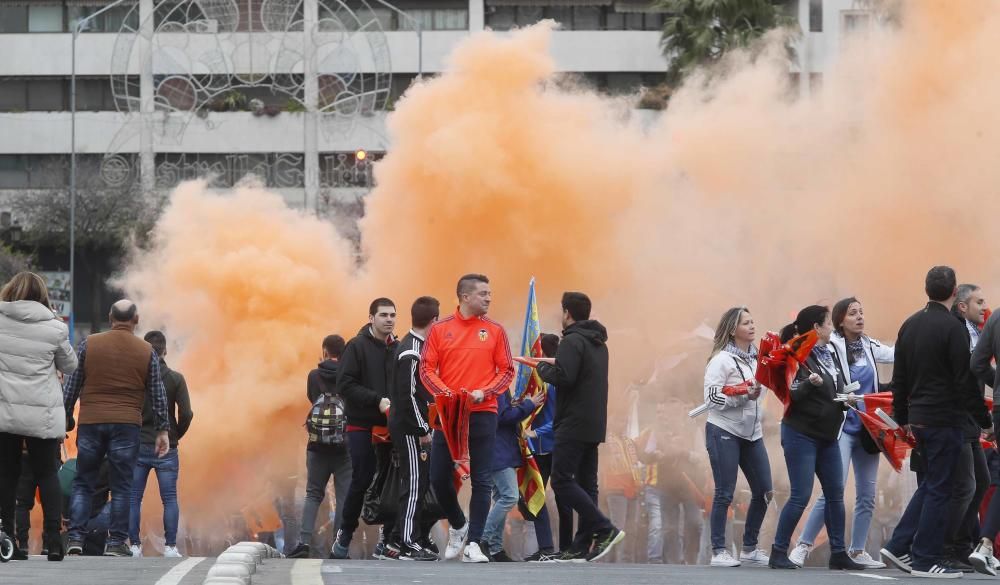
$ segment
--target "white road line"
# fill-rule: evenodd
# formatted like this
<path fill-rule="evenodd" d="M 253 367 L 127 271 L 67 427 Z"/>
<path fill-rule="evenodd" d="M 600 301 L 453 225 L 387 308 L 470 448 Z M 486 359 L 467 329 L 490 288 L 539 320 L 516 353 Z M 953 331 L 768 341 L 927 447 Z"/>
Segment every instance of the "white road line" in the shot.
<path fill-rule="evenodd" d="M 174 566 L 155 583 L 155 585 L 178 585 L 183 578 L 196 566 L 206 559 L 204 557 L 190 557 Z"/>
<path fill-rule="evenodd" d="M 321 573 L 342 573 L 342 567 L 338 565 L 323 565 L 321 569 Z"/>
<path fill-rule="evenodd" d="M 895 577 L 886 576 L 868 573 L 848 573 L 849 575 L 868 578 L 879 580 L 897 580 L 897 578 Z"/>
<path fill-rule="evenodd" d="M 323 562 L 322 559 L 298 559 L 294 564 L 291 570 L 291 585 L 323 585 L 323 582 L 320 571 Z"/>

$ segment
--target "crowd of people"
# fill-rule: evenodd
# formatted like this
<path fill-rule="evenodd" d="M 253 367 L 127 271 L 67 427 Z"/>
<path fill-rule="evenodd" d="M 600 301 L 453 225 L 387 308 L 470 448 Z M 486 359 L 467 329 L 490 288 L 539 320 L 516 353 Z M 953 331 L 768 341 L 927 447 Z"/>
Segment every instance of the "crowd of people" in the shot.
<path fill-rule="evenodd" d="M 51 561 L 61 561 L 65 554 L 89 554 L 111 556 L 141 556 L 140 523 L 142 498 L 150 470 L 155 470 L 164 508 L 165 556 L 178 558 L 177 537 L 179 510 L 177 499 L 178 442 L 190 426 L 193 415 L 184 376 L 166 367 L 166 338 L 161 331 L 149 331 L 142 340 L 134 334 L 139 320 L 137 305 L 126 299 L 116 302 L 109 312 L 110 331 L 89 336 L 74 350 L 70 344 L 68 327 L 52 310 L 45 282 L 37 273 L 21 272 L 0 290 L 0 523 L 0 527 L 16 536 L 13 559 L 28 559 L 29 514 L 37 488 L 43 513 L 42 553 Z M 63 462 L 63 441 L 76 429 L 76 457 Z M 79 401 L 78 421 L 73 417 Z M 70 486 L 65 494 L 61 482 Z"/>
<path fill-rule="evenodd" d="M 1000 471 L 986 389 L 998 383 L 994 361 L 1000 353 L 1000 317 L 990 319 L 981 287 L 958 283 L 953 269 L 938 265 L 925 276 L 926 305 L 905 321 L 892 345 L 869 337 L 862 302 L 853 296 L 829 306 L 807 305 L 780 333 L 782 343 L 811 332 L 817 341 L 792 379 L 779 428 L 767 425 L 763 400 L 769 390 L 758 382 L 757 329 L 748 307 L 732 307 L 721 316 L 704 373 L 705 433 L 710 478 L 699 478 L 690 441 L 670 425 L 671 407 L 659 401 L 653 421 L 637 434 L 608 419 L 608 334 L 591 315 L 591 301 L 583 292 L 565 292 L 561 300 L 563 335 L 541 334 L 542 357 L 525 362 L 545 385 L 544 392 L 516 394 L 514 360 L 504 327 L 487 317 L 492 299 L 488 277 L 471 273 L 458 279 L 456 312 L 442 317 L 438 300 L 425 296 L 412 301 L 408 333 L 397 338 L 397 304 L 384 296 L 371 302 L 367 321 L 349 341 L 334 333 L 322 340 L 322 360 L 307 378 L 306 488 L 298 534 L 285 533 L 286 553 L 292 558 L 314 557 L 316 519 L 333 478 L 331 559 L 351 558 L 352 543 L 365 524 L 381 526 L 371 556 L 385 560 L 488 562 L 591 562 L 601 560 L 706 563 L 718 568 L 753 564 L 793 570 L 807 564 L 825 526 L 831 570 L 858 570 L 894 567 L 918 577 L 951 578 L 973 571 L 997 575 L 992 543 L 1000 530 L 1000 498 L 987 498 Z M 111 306 L 111 331 L 90 336 L 72 350 L 65 325 L 50 310 L 43 280 L 23 272 L 0 290 L 0 522 L 21 535 L 20 492 L 38 489 L 44 514 L 43 545 L 50 560 L 91 550 L 110 556 L 141 556 L 139 521 L 146 478 L 155 469 L 163 501 L 167 556 L 177 556 L 177 443 L 190 426 L 192 414 L 184 377 L 165 366 L 166 340 L 160 331 L 137 338 L 138 308 L 126 299 Z M 879 521 L 876 504 L 887 499 L 878 485 L 881 444 L 862 423 L 866 394 L 892 392 L 892 417 L 913 447 L 910 462 L 918 483 L 898 522 Z M 66 506 L 60 491 L 61 440 L 76 426 L 75 478 Z M 535 511 L 526 506 L 523 488 L 529 461 L 555 496 Z M 779 434 L 787 476 L 774 477 L 766 443 L 767 434 Z M 762 544 L 762 527 L 775 496 L 780 509 L 769 552 Z M 855 501 L 848 535 L 844 497 L 849 469 L 853 469 Z M 886 532 L 877 560 L 869 551 L 873 522 Z M 521 551 L 508 551 L 514 532 L 528 535 Z M 440 551 L 433 535 L 440 520 L 448 521 Z M 742 536 L 733 544 L 734 507 L 742 525 Z M 745 499 L 736 492 L 740 471 L 750 489 Z M 458 497 L 464 483 L 471 487 L 466 508 Z M 880 372 L 880 364 L 892 364 L 891 380 Z M 816 479 L 823 495 L 811 502 Z"/>

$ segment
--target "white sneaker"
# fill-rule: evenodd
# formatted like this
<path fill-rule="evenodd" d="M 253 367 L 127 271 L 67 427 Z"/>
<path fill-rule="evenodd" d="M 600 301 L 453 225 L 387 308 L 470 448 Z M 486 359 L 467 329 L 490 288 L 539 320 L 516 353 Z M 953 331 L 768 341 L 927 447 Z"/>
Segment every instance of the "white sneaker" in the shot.
<path fill-rule="evenodd" d="M 710 565 L 714 567 L 738 567 L 741 565 L 740 561 L 735 559 L 728 550 L 722 550 L 720 553 L 714 554 L 711 560 Z"/>
<path fill-rule="evenodd" d="M 865 568 L 878 569 L 886 568 L 886 564 L 882 562 L 874 560 L 867 551 L 863 550 L 859 552 L 855 551 L 849 553 L 849 556 L 854 562 L 864 566 Z"/>
<path fill-rule="evenodd" d="M 802 567 L 807 559 L 812 547 L 813 546 L 801 543 L 789 552 L 788 557 L 791 562 L 797 566 Z"/>
<path fill-rule="evenodd" d="M 481 551 L 478 543 L 472 542 L 465 547 L 462 559 L 462 562 L 469 563 L 489 563 L 490 559 L 485 555 Z"/>
<path fill-rule="evenodd" d="M 993 576 L 997 576 L 997 559 L 993 556 L 992 545 L 980 542 L 968 559 L 970 564 L 974 567 L 977 572 Z"/>
<path fill-rule="evenodd" d="M 740 557 L 740 561 L 755 565 L 768 565 L 769 561 L 769 557 L 766 552 L 758 548 L 751 552 L 741 551 Z"/>
<path fill-rule="evenodd" d="M 140 545 L 134 544 L 130 546 L 131 556 L 134 558 L 142 558 L 142 549 Z"/>
<path fill-rule="evenodd" d="M 468 522 L 460 529 L 449 528 L 449 538 L 445 553 L 444 560 L 450 560 L 458 557 L 461 552 L 468 534 L 469 526 Z"/>
<path fill-rule="evenodd" d="M 176 546 L 166 546 L 164 550 L 163 556 L 166 558 L 181 558 L 182 554 L 179 551 Z"/>

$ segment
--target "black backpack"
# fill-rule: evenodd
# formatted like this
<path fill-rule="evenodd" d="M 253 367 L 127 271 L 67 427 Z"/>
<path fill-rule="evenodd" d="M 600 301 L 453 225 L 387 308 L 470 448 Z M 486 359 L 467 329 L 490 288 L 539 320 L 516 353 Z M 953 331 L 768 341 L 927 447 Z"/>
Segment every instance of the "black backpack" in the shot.
<path fill-rule="evenodd" d="M 344 401 L 337 395 L 323 393 L 316 400 L 310 410 L 305 423 L 309 438 L 309 442 L 323 445 L 340 444 L 345 443 L 346 419 Z"/>

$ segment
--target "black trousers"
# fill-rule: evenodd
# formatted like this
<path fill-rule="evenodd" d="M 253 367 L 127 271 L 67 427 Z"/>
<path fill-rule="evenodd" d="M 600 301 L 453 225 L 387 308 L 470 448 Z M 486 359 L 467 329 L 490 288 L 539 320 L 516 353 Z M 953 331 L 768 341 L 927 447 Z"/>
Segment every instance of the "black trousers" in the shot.
<path fill-rule="evenodd" d="M 17 489 L 22 467 L 22 452 L 26 445 L 27 452 L 27 464 L 30 468 L 40 491 L 43 511 L 43 529 L 46 541 L 59 535 L 61 527 L 62 501 L 58 472 L 60 461 L 60 444 L 58 439 L 42 439 L 4 433 L 0 433 L 0 516 L 6 532 L 16 535 L 15 514 Z"/>
<path fill-rule="evenodd" d="M 399 465 L 399 512 L 396 522 L 396 532 L 393 536 L 393 540 L 415 549 L 420 541 L 428 534 L 436 519 L 425 518 L 423 514 L 424 503 L 430 483 L 430 444 L 424 445 L 420 444 L 418 436 L 401 434 L 393 436 L 393 444 Z"/>
<path fill-rule="evenodd" d="M 580 550 L 589 549 L 590 540 L 599 533 L 608 531 L 614 528 L 613 524 L 600 510 L 596 502 L 596 496 L 598 492 L 598 443 L 589 443 L 578 441 L 556 439 L 553 451 L 552 485 L 556 497 L 580 516 L 580 528 L 573 545 Z"/>
<path fill-rule="evenodd" d="M 347 431 L 347 440 L 352 466 L 352 480 L 344 504 L 344 508 L 341 522 L 339 540 L 342 546 L 348 547 L 358 526 L 366 492 L 375 476 L 378 462 L 377 448 L 383 456 L 391 456 L 392 444 L 372 445 L 372 434 L 370 430 Z M 383 534 L 387 535 L 392 532 L 393 528 L 392 524 L 385 524 L 383 528 Z"/>
<path fill-rule="evenodd" d="M 557 495 L 555 500 L 558 516 L 558 541 L 560 550 L 565 551 L 571 547 L 574 539 L 574 519 L 573 510 L 566 505 Z M 535 455 L 535 459 L 537 463 L 545 485 L 548 485 L 552 470 L 552 453 Z M 593 496 L 596 503 L 597 496 L 596 492 Z"/>
<path fill-rule="evenodd" d="M 979 532 L 979 508 L 990 482 L 990 473 L 984 452 L 979 441 L 964 444 L 954 471 L 955 485 L 952 494 L 951 506 L 946 526 L 945 553 L 956 558 L 966 559 L 977 543 Z"/>

